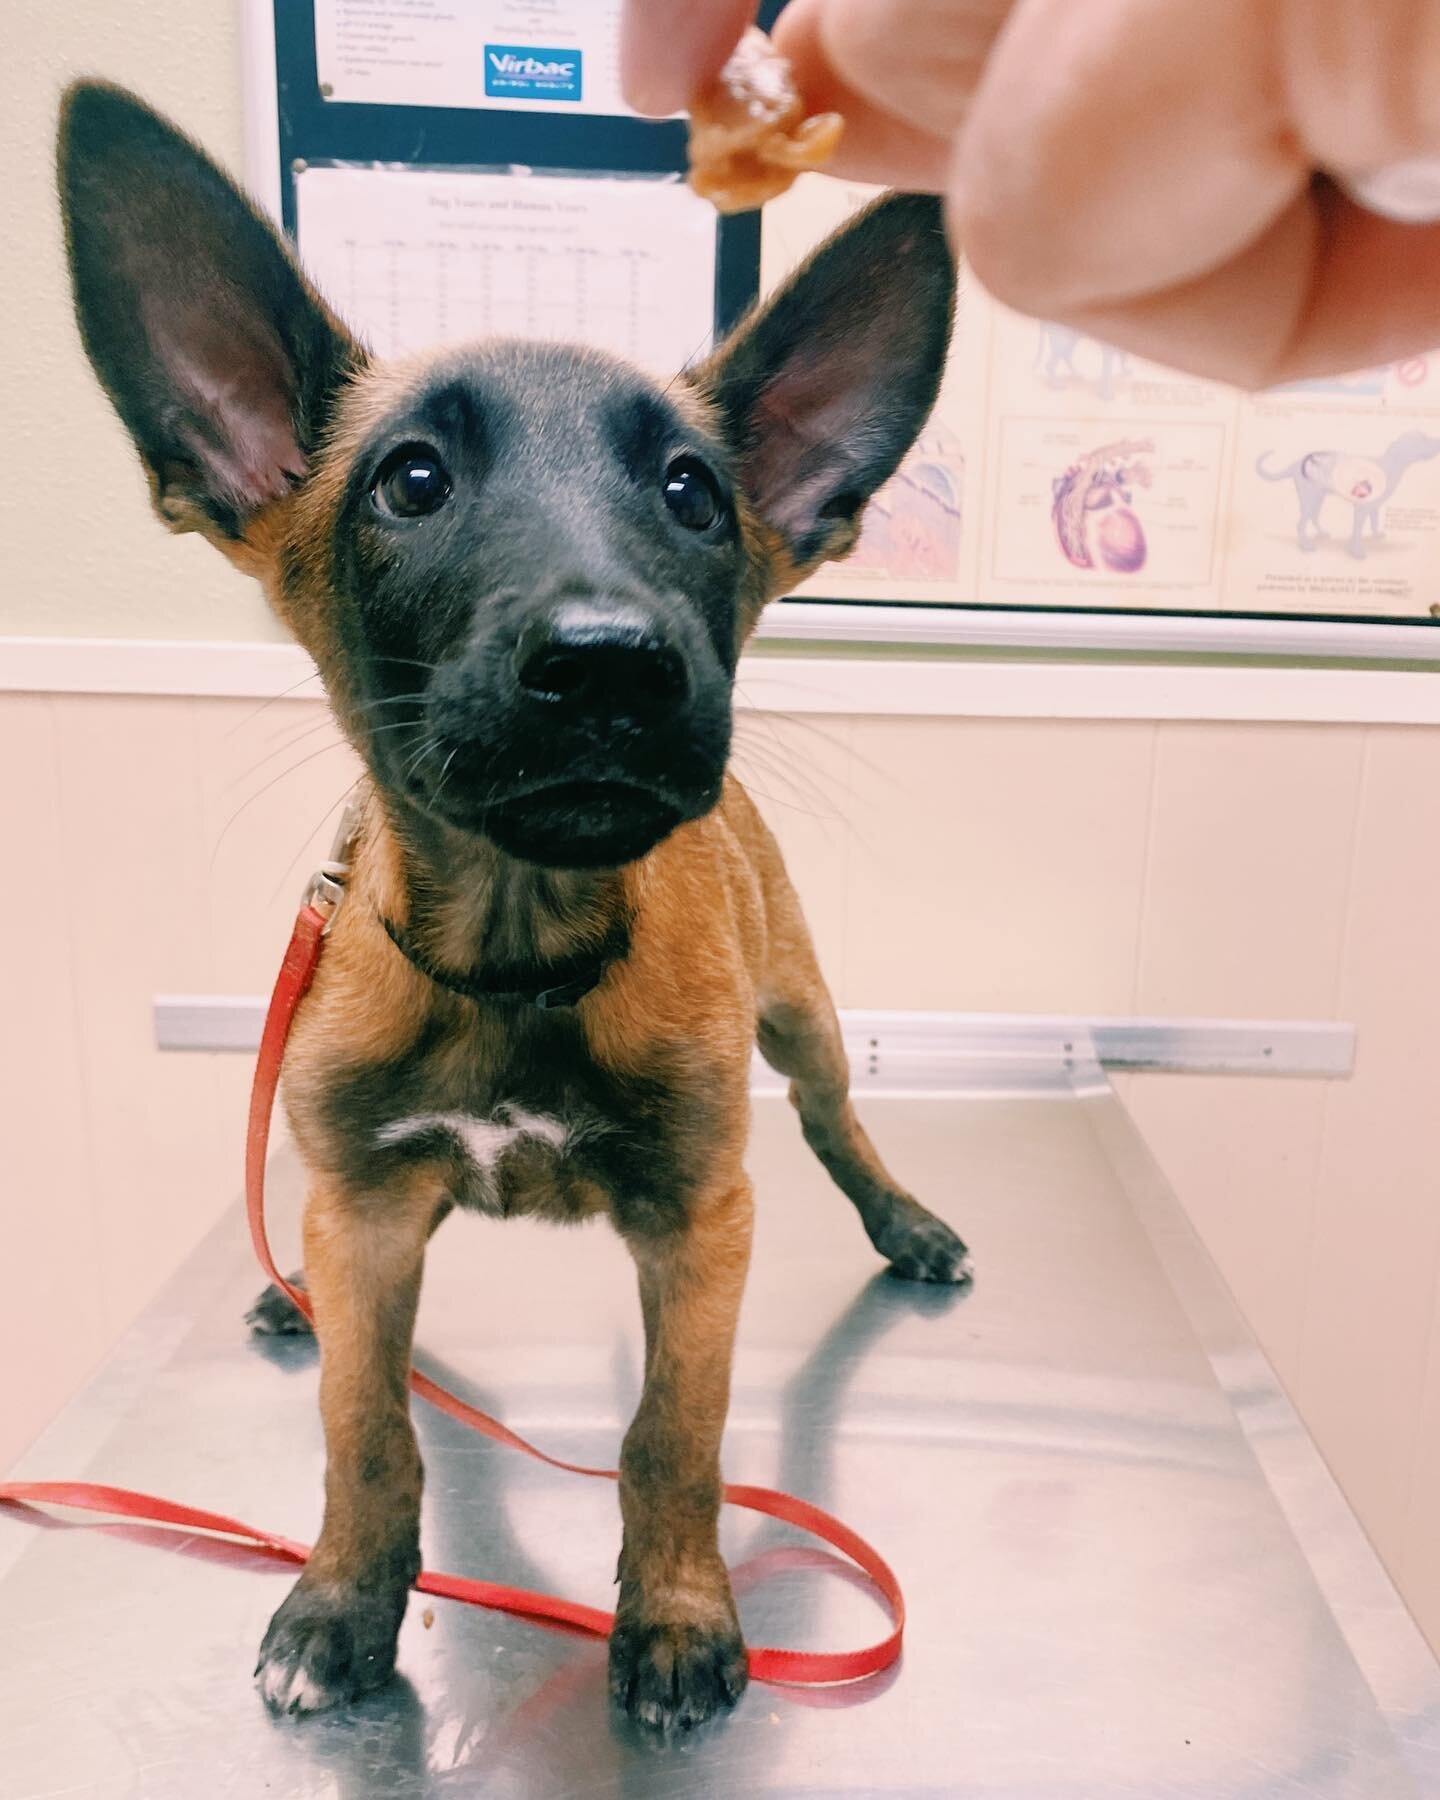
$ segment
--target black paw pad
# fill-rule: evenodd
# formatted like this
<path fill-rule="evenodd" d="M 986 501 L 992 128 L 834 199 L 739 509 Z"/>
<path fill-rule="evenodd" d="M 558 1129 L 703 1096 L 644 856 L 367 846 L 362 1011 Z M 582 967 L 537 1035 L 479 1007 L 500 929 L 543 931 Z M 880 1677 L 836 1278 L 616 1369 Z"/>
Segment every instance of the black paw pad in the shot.
<path fill-rule="evenodd" d="M 973 1279 L 973 1270 L 965 1243 L 946 1223 L 912 1200 L 903 1207 L 898 1205 L 873 1236 L 875 1246 L 889 1262 L 895 1275 L 906 1279 L 954 1285 L 968 1285 Z"/>
<path fill-rule="evenodd" d="M 618 1621 L 610 1639 L 609 1670 L 611 1696 L 618 1708 L 637 1723 L 654 1731 L 689 1730 L 737 1702 L 748 1682 L 747 1656 L 738 1628 L 728 1625 L 722 1628 Z"/>
<path fill-rule="evenodd" d="M 360 1601 L 350 1607 L 295 1588 L 271 1620 L 261 1647 L 254 1678 L 265 1704 L 273 1713 L 310 1713 L 342 1705 L 383 1684 L 393 1672 L 399 1621 L 397 1609 Z"/>

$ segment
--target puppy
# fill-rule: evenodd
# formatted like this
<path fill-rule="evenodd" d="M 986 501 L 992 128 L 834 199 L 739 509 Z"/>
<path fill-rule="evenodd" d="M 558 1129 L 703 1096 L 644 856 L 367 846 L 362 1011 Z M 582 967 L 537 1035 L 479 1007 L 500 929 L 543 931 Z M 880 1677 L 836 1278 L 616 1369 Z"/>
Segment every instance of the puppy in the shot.
<path fill-rule="evenodd" d="M 138 448 L 159 517 L 174 531 L 197 530 L 249 575 L 318 665 L 335 715 L 368 769 L 348 895 L 288 1050 L 285 1104 L 309 1177 L 303 1257 L 318 1330 L 327 1461 L 324 1524 L 311 1559 L 265 1633 L 256 1677 L 272 1709 L 306 1712 L 346 1701 L 386 1680 L 419 1554 L 420 1466 L 405 1380 L 427 1239 L 452 1207 L 573 1223 L 604 1214 L 634 1254 L 646 1335 L 645 1391 L 621 1452 L 622 1549 L 609 1681 L 619 1708 L 650 1726 L 691 1725 L 737 1700 L 747 1657 L 718 1543 L 719 1450 L 752 1221 L 745 1153 L 751 1044 L 788 1078 L 806 1138 L 898 1275 L 951 1284 L 969 1278 L 963 1242 L 891 1178 L 852 1111 L 837 1020 L 775 843 L 727 766 L 736 660 L 766 601 L 855 544 L 866 501 L 896 468 L 933 405 L 951 326 L 955 277 L 934 198 L 885 197 L 835 235 L 705 362 L 663 388 L 606 354 L 550 344 L 488 341 L 380 366 L 329 311 L 268 225 L 196 146 L 122 90 L 85 81 L 67 91 L 60 125 L 59 176 L 78 324 L 93 367 Z"/>

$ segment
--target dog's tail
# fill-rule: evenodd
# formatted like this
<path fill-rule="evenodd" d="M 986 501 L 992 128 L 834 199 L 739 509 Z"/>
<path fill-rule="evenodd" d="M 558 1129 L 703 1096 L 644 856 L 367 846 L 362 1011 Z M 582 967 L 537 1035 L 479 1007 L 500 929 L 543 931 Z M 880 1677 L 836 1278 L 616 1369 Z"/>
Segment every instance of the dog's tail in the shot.
<path fill-rule="evenodd" d="M 1261 454 L 1256 463 L 1256 472 L 1263 480 L 1276 481 L 1293 478 L 1299 471 L 1304 460 L 1300 458 L 1284 469 L 1276 470 L 1269 469 L 1266 465 L 1272 453 L 1267 450 Z"/>

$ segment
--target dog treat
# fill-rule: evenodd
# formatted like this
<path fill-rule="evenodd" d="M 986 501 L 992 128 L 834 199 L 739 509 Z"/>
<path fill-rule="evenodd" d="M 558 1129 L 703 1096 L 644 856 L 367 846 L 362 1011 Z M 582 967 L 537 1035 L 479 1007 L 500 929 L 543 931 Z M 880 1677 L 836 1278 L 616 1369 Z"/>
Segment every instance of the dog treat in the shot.
<path fill-rule="evenodd" d="M 799 173 L 820 169 L 830 160 L 841 138 L 844 122 L 837 112 L 807 116 L 788 64 L 761 29 L 750 27 L 716 80 L 693 101 L 690 114 L 690 185 L 724 215 L 752 209 L 784 192 Z"/>

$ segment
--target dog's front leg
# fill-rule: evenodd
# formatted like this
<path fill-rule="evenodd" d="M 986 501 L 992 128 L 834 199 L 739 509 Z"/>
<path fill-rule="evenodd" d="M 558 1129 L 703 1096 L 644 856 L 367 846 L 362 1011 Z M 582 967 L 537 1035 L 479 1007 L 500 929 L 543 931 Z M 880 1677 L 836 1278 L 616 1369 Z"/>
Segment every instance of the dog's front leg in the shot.
<path fill-rule="evenodd" d="M 256 1679 L 266 1703 L 276 1711 L 307 1712 L 346 1702 L 389 1678 L 409 1588 L 418 1572 L 421 1466 L 408 1408 L 407 1375 L 425 1244 L 440 1197 L 432 1183 L 412 1176 L 408 1184 L 377 1193 L 353 1193 L 326 1179 L 312 1186 L 304 1220 L 305 1268 L 321 1355 L 320 1396 L 326 1446 L 325 1512 L 322 1532 L 298 1582 L 272 1619 L 261 1647 Z"/>
<path fill-rule="evenodd" d="M 624 1526 L 619 1602 L 609 1657 L 612 1695 L 624 1711 L 650 1727 L 691 1726 L 738 1699 L 747 1681 L 745 1650 L 717 1537 L 721 1489 L 719 1450 L 728 1400 L 734 1336 L 750 1251 L 752 1203 L 749 1181 L 741 1176 L 697 1198 L 680 1230 L 626 1234 L 638 1266 L 646 1335 L 646 1375 L 641 1404 L 622 1445 L 620 1495 Z"/>

